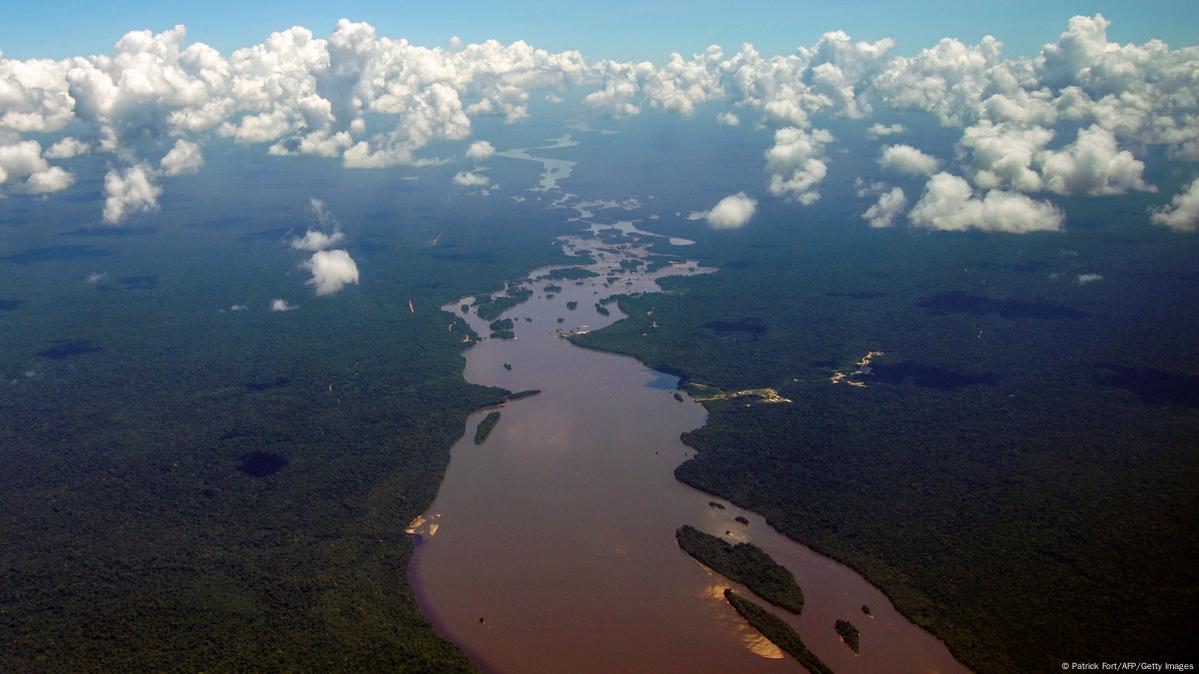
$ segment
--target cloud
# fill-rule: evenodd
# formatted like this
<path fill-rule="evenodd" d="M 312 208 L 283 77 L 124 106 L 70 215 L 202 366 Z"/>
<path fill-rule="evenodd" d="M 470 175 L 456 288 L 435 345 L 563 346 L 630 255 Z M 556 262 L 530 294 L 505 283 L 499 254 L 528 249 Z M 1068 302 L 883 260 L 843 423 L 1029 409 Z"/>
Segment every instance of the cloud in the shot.
<path fill-rule="evenodd" d="M 874 123 L 867 129 L 867 135 L 872 138 L 878 138 L 903 133 L 907 131 L 906 127 L 899 123 L 895 123 L 890 125 L 884 125 L 880 123 Z"/>
<path fill-rule="evenodd" d="M 234 304 L 229 307 L 229 311 L 235 312 L 239 312 L 248 311 L 249 309 L 248 305 L 242 304 Z M 276 301 L 281 301 L 280 299 Z M 286 305 L 286 302 L 283 303 Z"/>
<path fill-rule="evenodd" d="M 480 162 L 490 158 L 495 154 L 495 150 L 491 143 L 482 140 L 471 143 L 465 153 L 465 157 L 476 162 Z"/>
<path fill-rule="evenodd" d="M 973 45 L 947 38 L 910 56 L 893 56 L 895 40 L 857 41 L 837 30 L 782 55 L 763 55 L 747 44 L 727 54 L 717 45 L 687 57 L 674 53 L 660 63 L 605 61 L 589 64 L 578 51 L 549 52 L 520 41 L 428 47 L 382 36 L 369 24 L 341 20 L 327 37 L 298 26 L 269 34 L 262 42 L 224 54 L 203 43 L 188 43 L 185 27 L 126 33 L 107 54 L 61 59 L 0 60 L 0 145 L 9 149 L 67 128 L 89 143 L 64 138 L 42 154 L 38 145 L 37 170 L 0 165 L 4 192 L 50 192 L 71 185 L 70 173 L 46 163 L 87 151 L 117 154 L 122 165 L 160 164 L 142 153 L 145 139 L 170 138 L 194 144 L 215 134 L 246 144 L 266 144 L 269 154 L 340 157 L 343 166 L 362 169 L 437 163 L 421 154 L 434 142 L 469 139 L 477 116 L 497 116 L 510 123 L 528 117 L 530 96 L 556 100 L 569 86 L 586 86 L 585 105 L 614 116 L 632 116 L 649 107 L 687 116 L 714 102 L 761 117 L 763 126 L 776 132 L 828 134 L 811 126 L 818 116 L 863 119 L 880 107 L 929 112 L 947 126 L 963 127 L 961 147 L 972 162 L 967 176 L 978 189 L 1100 196 L 1153 188 L 1144 181 L 1143 163 L 1132 155 L 1157 156 L 1151 146 L 1163 146 L 1169 158 L 1185 161 L 1199 159 L 1199 106 L 1194 81 L 1199 49 L 1173 48 L 1155 39 L 1140 45 L 1108 41 L 1109 20 L 1098 14 L 1071 18 L 1064 31 L 1033 58 L 1003 56 L 1003 43 L 988 35 Z M 770 193 L 807 205 L 815 202 L 828 167 L 820 143 L 808 139 L 808 150 L 786 161 L 767 158 Z M 1063 121 L 1083 129 L 1071 144 L 1050 149 L 1051 129 Z M 904 131 L 902 125 L 874 123 L 867 134 L 878 138 Z M 193 164 L 165 163 L 163 173 L 193 170 Z M 720 121 L 730 123 L 736 114 L 724 112 Z"/>
<path fill-rule="evenodd" d="M 975 184 L 986 189 L 998 189 L 1003 188 L 1025 192 L 1043 191 L 1044 182 L 1040 174 L 1034 167 L 1034 162 L 1054 136 L 1053 131 L 1039 126 L 1030 127 L 1012 123 L 995 124 L 989 121 L 983 121 L 964 130 L 960 145 L 972 151 Z"/>
<path fill-rule="evenodd" d="M 909 222 L 914 226 L 932 229 L 958 231 L 972 229 L 997 232 L 1020 233 L 1039 231 L 1061 231 L 1064 217 L 1056 207 L 1046 201 L 1036 201 L 1022 194 L 995 190 L 988 191 L 981 199 L 976 197 L 967 181 L 957 176 L 943 172 L 931 177 L 920 200 L 908 215 Z"/>
<path fill-rule="evenodd" d="M 325 228 L 340 228 L 339 223 L 328 208 L 322 199 L 316 198 L 310 198 L 309 203 L 309 212 L 315 218 L 319 225 Z"/>
<path fill-rule="evenodd" d="M 458 185 L 468 187 L 481 187 L 485 188 L 490 186 L 491 181 L 488 176 L 474 172 L 467 171 L 463 172 L 458 172 L 453 178 L 453 182 Z"/>
<path fill-rule="evenodd" d="M 908 202 L 904 192 L 900 187 L 895 187 L 879 196 L 878 201 L 869 208 L 862 216 L 874 228 L 884 228 L 892 226 L 894 220 L 906 207 Z"/>
<path fill-rule="evenodd" d="M 32 140 L 12 140 L 8 142 L 7 134 L 0 134 L 0 190 L 9 185 L 13 192 L 32 194 L 44 194 L 65 189 L 73 183 L 73 176 L 62 168 L 49 165 L 42 155 L 40 142 Z"/>
<path fill-rule="evenodd" d="M 204 161 L 199 145 L 179 138 L 168 153 L 160 160 L 160 165 L 166 175 L 172 176 L 197 173 Z"/>
<path fill-rule="evenodd" d="M 1076 276 L 1078 285 L 1084 285 L 1100 281 L 1104 278 L 1101 274 L 1095 273 L 1083 273 Z"/>
<path fill-rule="evenodd" d="M 61 139 L 44 152 L 43 156 L 48 159 L 68 159 L 87 154 L 92 150 L 90 145 L 71 136 L 66 136 Z"/>
<path fill-rule="evenodd" d="M 940 161 L 936 158 L 926 154 L 914 147 L 904 144 L 884 146 L 878 162 L 881 167 L 912 176 L 928 176 L 933 174 L 938 168 Z"/>
<path fill-rule="evenodd" d="M 313 254 L 311 258 L 301 266 L 311 272 L 312 277 L 306 284 L 314 286 L 316 295 L 320 296 L 338 293 L 346 284 L 357 284 L 359 280 L 359 273 L 356 263 L 346 251 L 338 249 L 318 251 Z"/>
<path fill-rule="evenodd" d="M 820 198 L 819 186 L 828 171 L 824 160 L 824 146 L 833 140 L 831 133 L 821 129 L 809 131 L 793 127 L 785 127 L 775 132 L 774 144 L 765 154 L 769 178 L 769 189 L 772 194 L 796 201 L 805 206 L 813 204 Z"/>
<path fill-rule="evenodd" d="M 733 229 L 742 227 L 750 220 L 756 211 L 757 201 L 742 191 L 736 194 L 724 197 L 709 211 L 699 211 L 693 212 L 688 216 L 689 220 L 705 219 L 710 227 L 714 229 Z"/>
<path fill-rule="evenodd" d="M 294 238 L 291 242 L 291 248 L 298 250 L 319 251 L 327 249 L 339 244 L 346 238 L 339 223 L 322 199 L 310 197 L 308 210 L 311 216 L 317 221 L 319 228 L 309 227 L 303 236 Z M 324 230 L 333 230 L 327 234 Z"/>
<path fill-rule="evenodd" d="M 1152 212 L 1151 219 L 1153 223 L 1163 225 L 1179 232 L 1193 232 L 1199 229 L 1199 179 L 1196 179 L 1179 193 L 1173 197 L 1170 204 Z"/>
<path fill-rule="evenodd" d="M 740 125 L 740 119 L 735 113 L 725 111 L 717 114 L 716 119 L 720 124 L 732 127 L 736 127 Z"/>
<path fill-rule="evenodd" d="M 1145 183 L 1143 177 L 1144 164 L 1126 150 L 1119 150 L 1113 133 L 1097 125 L 1093 125 L 1088 128 L 1079 130 L 1075 142 L 1057 151 L 1047 151 L 1038 156 L 1037 160 L 1040 165 L 1046 189 L 1055 193 L 1065 195 L 1121 195 L 1131 190 L 1146 191 L 1157 191 L 1154 187 Z"/>
<path fill-rule="evenodd" d="M 339 244 L 344 240 L 345 236 L 343 232 L 339 230 L 335 230 L 330 234 L 326 234 L 322 231 L 315 229 L 308 229 L 304 236 L 295 238 L 291 241 L 291 247 L 297 250 L 320 251 Z"/>
<path fill-rule="evenodd" d="M 270 310 L 274 312 L 285 312 L 297 309 L 298 307 L 281 298 L 275 298 L 270 305 Z"/>
<path fill-rule="evenodd" d="M 106 175 L 105 182 L 106 197 L 103 212 L 104 221 L 114 224 L 119 224 L 133 214 L 155 212 L 158 208 L 158 198 L 163 190 L 153 182 L 155 172 L 144 164 L 139 164 L 120 170 L 110 168 Z"/>

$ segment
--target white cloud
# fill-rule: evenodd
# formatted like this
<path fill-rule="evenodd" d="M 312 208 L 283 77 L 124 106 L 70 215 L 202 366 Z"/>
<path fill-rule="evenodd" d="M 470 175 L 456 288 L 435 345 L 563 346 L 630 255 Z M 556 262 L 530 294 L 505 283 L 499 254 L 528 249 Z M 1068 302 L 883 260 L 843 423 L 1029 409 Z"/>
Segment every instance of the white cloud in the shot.
<path fill-rule="evenodd" d="M 1118 150 L 1115 135 L 1095 124 L 1088 128 L 1079 130 L 1075 142 L 1057 151 L 1046 151 L 1038 157 L 1047 190 L 1064 195 L 1082 194 L 1089 195 L 1120 195 L 1132 190 L 1155 191 L 1153 187 L 1145 183 L 1142 176 L 1145 165 L 1126 150 Z"/>
<path fill-rule="evenodd" d="M 903 133 L 907 131 L 906 127 L 899 123 L 895 123 L 890 125 L 884 125 L 880 123 L 874 123 L 868 128 L 867 133 L 871 138 L 878 138 Z"/>
<path fill-rule="evenodd" d="M 81 155 L 88 154 L 91 150 L 91 145 L 71 136 L 66 136 L 55 143 L 42 154 L 46 159 L 69 159 Z"/>
<path fill-rule="evenodd" d="M 1101 274 L 1095 273 L 1083 273 L 1076 276 L 1078 285 L 1084 285 L 1100 281 L 1104 278 Z"/>
<path fill-rule="evenodd" d="M 933 174 L 937 169 L 940 163 L 938 159 L 925 153 L 914 147 L 904 144 L 884 146 L 878 162 L 881 167 L 912 176 L 928 176 Z"/>
<path fill-rule="evenodd" d="M 89 273 L 85 280 L 89 284 L 94 284 L 98 283 L 106 278 L 108 274 L 97 272 L 92 272 L 94 273 Z"/>
<path fill-rule="evenodd" d="M 869 208 L 862 216 L 874 228 L 884 228 L 892 226 L 895 218 L 906 208 L 908 201 L 904 192 L 901 188 L 895 187 L 879 196 L 878 201 Z"/>
<path fill-rule="evenodd" d="M 740 119 L 735 113 L 725 111 L 717 114 L 716 119 L 720 124 L 732 127 L 736 127 L 740 125 Z"/>
<path fill-rule="evenodd" d="M 757 201 L 742 191 L 736 194 L 724 197 L 709 211 L 699 211 L 693 212 L 688 216 L 689 220 L 705 219 L 710 227 L 714 229 L 731 229 L 743 227 L 752 217 L 756 211 Z"/>
<path fill-rule="evenodd" d="M 960 145 L 972 151 L 974 170 L 973 181 L 980 187 L 987 189 L 1005 188 L 1025 192 L 1036 192 L 1044 189 L 1044 182 L 1039 172 L 1033 166 L 1036 159 L 1055 135 L 1051 130 L 1037 126 L 1029 127 L 1012 123 L 993 124 L 988 120 L 964 129 Z"/>
<path fill-rule="evenodd" d="M 297 309 L 298 307 L 281 298 L 277 298 L 271 301 L 270 310 L 274 312 L 282 312 L 291 311 Z"/>
<path fill-rule="evenodd" d="M 491 182 L 489 176 L 474 172 L 467 171 L 463 172 L 458 172 L 453 178 L 454 183 L 461 186 L 472 187 L 481 187 L 485 188 L 489 186 Z"/>
<path fill-rule="evenodd" d="M 327 234 L 322 231 L 315 229 L 308 229 L 304 236 L 295 238 L 291 241 L 291 247 L 297 250 L 320 251 L 339 244 L 344 240 L 345 236 L 343 232 L 339 230 L 334 230 L 331 234 Z"/>
<path fill-rule="evenodd" d="M 160 166 L 166 174 L 172 176 L 196 173 L 202 167 L 204 160 L 199 145 L 179 138 L 168 153 L 161 159 Z"/>
<path fill-rule="evenodd" d="M 1003 44 L 989 35 L 972 46 L 950 38 L 910 56 L 893 57 L 894 40 L 855 41 L 843 32 L 825 33 L 817 42 L 778 56 L 761 55 L 749 44 L 728 55 L 715 45 L 689 57 L 673 54 L 660 64 L 609 61 L 587 64 L 578 51 L 549 52 L 519 41 L 428 47 L 380 36 L 371 25 L 342 20 L 325 38 L 299 26 L 270 34 L 260 43 L 225 54 L 201 43 L 188 44 L 182 25 L 157 33 L 136 30 L 123 36 L 108 54 L 53 60 L 0 58 L 0 135 L 2 147 L 31 141 L 20 134 L 53 133 L 71 125 L 100 152 L 117 152 L 123 165 L 152 160 L 139 154 L 139 139 L 170 137 L 193 143 L 213 133 L 244 143 L 266 143 L 270 154 L 340 157 L 345 167 L 370 168 L 434 163 L 420 153 L 434 141 L 468 139 L 476 115 L 500 116 L 509 123 L 528 117 L 530 96 L 542 92 L 549 101 L 572 85 L 587 85 L 586 105 L 615 116 L 636 115 L 646 106 L 689 116 L 711 101 L 760 114 L 765 128 L 819 134 L 810 124 L 817 115 L 865 118 L 878 106 L 930 112 L 945 124 L 964 127 L 961 146 L 971 157 L 970 180 L 980 189 L 1102 196 L 1152 188 L 1143 181 L 1143 165 L 1130 153 L 1148 145 L 1164 145 L 1170 158 L 1186 161 L 1199 157 L 1199 106 L 1194 77 L 1199 58 L 1196 48 L 1173 49 L 1156 39 L 1140 45 L 1108 41 L 1109 20 L 1098 14 L 1071 18 L 1064 32 L 1035 58 L 1003 57 Z M 819 198 L 819 185 L 829 167 L 818 142 L 789 161 L 767 160 L 771 193 L 808 205 Z M 38 170 L 0 168 L 5 192 L 48 192 L 70 185 L 70 174 L 44 162 L 78 155 L 88 144 L 64 139 L 38 157 Z M 1050 150 L 1051 128 L 1064 119 L 1085 129 L 1072 144 Z M 873 124 L 867 132 L 875 138 L 902 132 L 901 124 Z M 720 121 L 730 123 L 736 116 L 726 111 Z"/>
<path fill-rule="evenodd" d="M 819 186 L 828 171 L 824 160 L 824 146 L 833 140 L 831 133 L 822 129 L 808 131 L 793 127 L 785 127 L 775 132 L 774 144 L 765 154 L 767 161 L 767 171 L 770 177 L 769 189 L 772 194 L 794 200 L 805 206 L 813 204 L 820 198 Z"/>
<path fill-rule="evenodd" d="M 340 227 L 339 223 L 325 204 L 323 200 L 318 198 L 310 198 L 309 203 L 309 211 L 321 226 L 327 228 L 331 227 L 336 228 Z"/>
<path fill-rule="evenodd" d="M 106 198 L 103 213 L 104 221 L 115 224 L 120 223 L 133 214 L 155 212 L 158 208 L 158 198 L 163 190 L 153 182 L 155 171 L 144 165 L 140 164 L 128 167 L 123 170 L 111 169 L 106 173 L 105 184 Z"/>
<path fill-rule="evenodd" d="M 315 287 L 315 292 L 318 296 L 338 293 L 346 284 L 357 284 L 359 280 L 359 272 L 356 264 L 346 250 L 337 250 L 316 251 L 309 260 L 303 263 L 303 267 L 312 273 L 312 278 L 306 283 Z"/>
<path fill-rule="evenodd" d="M 248 311 L 249 307 L 244 304 L 235 304 L 230 306 L 229 310 L 233 312 L 239 312 Z"/>
<path fill-rule="evenodd" d="M 1151 219 L 1153 223 L 1163 225 L 1180 232 L 1193 232 L 1199 229 L 1199 179 L 1196 179 L 1178 194 L 1173 197 L 1170 204 L 1152 212 Z"/>
<path fill-rule="evenodd" d="M 1155 191 L 1142 178 L 1144 164 L 1126 150 L 1119 150 L 1114 133 L 1096 125 L 1079 130 L 1074 142 L 1055 150 L 1046 148 L 1054 135 L 1053 131 L 1044 127 L 1010 123 L 993 124 L 986 120 L 965 130 L 960 145 L 973 151 L 974 183 L 983 188 L 1006 188 L 1026 192 L 1049 191 L 1064 195 L 1120 195 L 1132 190 Z"/>
<path fill-rule="evenodd" d="M 12 185 L 11 189 L 16 192 L 32 194 L 43 194 L 58 191 L 69 187 L 73 182 L 73 176 L 62 168 L 49 165 L 42 155 L 40 143 L 33 140 L 25 140 L 6 143 L 7 133 L 0 136 L 0 189 L 7 185 Z"/>
<path fill-rule="evenodd" d="M 1024 233 L 1036 231 L 1061 231 L 1064 217 L 1056 207 L 1046 201 L 1036 201 L 1022 194 L 995 190 L 988 191 L 981 199 L 976 197 L 967 181 L 957 176 L 942 172 L 931 177 L 920 200 L 907 216 L 913 226 L 933 229 L 958 231 L 970 229 L 1014 233 Z"/>
<path fill-rule="evenodd" d="M 480 162 L 489 159 L 495 154 L 495 150 L 491 143 L 484 140 L 472 142 L 465 153 L 465 157 L 476 162 Z"/>
<path fill-rule="evenodd" d="M 859 198 L 863 198 L 868 196 L 880 194 L 886 190 L 888 185 L 881 181 L 867 181 L 860 177 L 856 177 L 853 184 L 856 193 Z"/>

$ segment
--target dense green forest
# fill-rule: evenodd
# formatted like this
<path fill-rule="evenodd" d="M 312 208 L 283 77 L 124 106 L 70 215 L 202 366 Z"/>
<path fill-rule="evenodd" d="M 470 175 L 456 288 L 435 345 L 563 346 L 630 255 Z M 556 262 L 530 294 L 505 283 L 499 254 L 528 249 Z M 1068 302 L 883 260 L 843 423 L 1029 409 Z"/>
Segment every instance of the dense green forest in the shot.
<path fill-rule="evenodd" d="M 860 653 L 860 632 L 853 624 L 846 620 L 838 619 L 834 625 L 834 629 L 848 647 L 855 653 Z"/>
<path fill-rule="evenodd" d="M 484 443 L 489 435 L 501 418 L 501 413 L 498 411 L 493 411 L 486 415 L 484 419 L 477 425 L 474 437 L 474 444 L 479 445 Z"/>
<path fill-rule="evenodd" d="M 6 251 L 0 260 L 0 373 L 4 373 L 0 425 L 0 672 L 161 671 L 470 671 L 473 666 L 453 645 L 436 635 L 421 614 L 406 579 L 413 542 L 403 528 L 432 501 L 468 412 L 503 401 L 505 392 L 467 384 L 462 378 L 465 323 L 437 309 L 446 302 L 496 288 L 540 265 L 569 262 L 552 242 L 561 229 L 539 213 L 495 215 L 403 181 L 398 173 L 321 172 L 320 190 L 260 167 L 271 160 L 242 154 L 227 162 L 212 152 L 213 170 L 174 187 L 159 213 L 123 230 L 76 230 L 97 206 L 85 198 L 54 201 L 9 200 L 0 213 Z M 289 232 L 311 221 L 304 211 L 312 194 L 339 194 L 327 204 L 343 224 L 363 281 L 331 297 L 314 297 L 288 244 Z M 269 311 L 274 297 L 286 297 L 296 310 Z M 85 195 L 97 185 L 80 180 Z"/>
<path fill-rule="evenodd" d="M 1145 224 L 1146 200 L 1130 198 L 1114 203 L 1073 199 L 1068 233 L 1026 235 L 870 230 L 856 223 L 852 204 L 831 203 L 813 215 L 766 211 L 747 228 L 732 233 L 664 227 L 664 231 L 697 239 L 687 254 L 721 270 L 715 274 L 664 279 L 665 294 L 621 298 L 619 306 L 631 318 L 572 340 L 581 345 L 631 354 L 659 370 L 725 390 L 773 386 L 790 404 L 708 400 L 709 423 L 683 438 L 698 454 L 676 470 L 680 480 L 765 515 L 779 530 L 859 570 L 887 593 L 906 616 L 945 639 L 959 660 L 981 672 L 1037 672 L 1107 653 L 1147 660 L 1189 656 L 1197 620 L 1199 471 L 1194 442 L 1199 436 L 1199 355 L 1192 342 L 1199 329 L 1199 274 L 1195 273 L 1196 242 Z M 882 351 L 867 371 L 835 384 L 836 373 L 854 373 L 870 351 Z M 1074 276 L 1102 271 L 1102 282 L 1083 285 Z"/>
<path fill-rule="evenodd" d="M 757 595 L 775 605 L 798 614 L 802 612 L 804 600 L 801 590 L 790 571 L 776 563 L 769 555 L 750 543 L 740 543 L 733 545 L 719 538 L 700 531 L 685 524 L 676 531 L 676 539 L 681 548 L 701 563 L 729 579 L 745 586 Z"/>
<path fill-rule="evenodd" d="M 725 589 L 724 595 L 729 604 L 754 628 L 782 650 L 796 659 L 812 674 L 832 674 L 832 670 L 807 648 L 799 634 L 785 622 L 752 601 L 738 595 L 730 589 Z"/>

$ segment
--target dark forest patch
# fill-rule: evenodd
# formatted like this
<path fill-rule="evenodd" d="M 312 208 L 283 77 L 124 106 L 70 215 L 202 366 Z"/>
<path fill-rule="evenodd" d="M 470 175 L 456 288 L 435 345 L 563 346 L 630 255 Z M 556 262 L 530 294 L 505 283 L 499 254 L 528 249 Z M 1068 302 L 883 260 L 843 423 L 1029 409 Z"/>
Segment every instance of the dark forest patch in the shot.
<path fill-rule="evenodd" d="M 76 339 L 74 340 L 56 340 L 51 348 L 42 351 L 35 354 L 41 357 L 53 360 L 60 360 L 75 356 L 102 351 L 102 347 L 96 346 L 91 339 Z"/>
<path fill-rule="evenodd" d="M 726 321 L 722 320 L 714 321 L 699 326 L 712 331 L 722 336 L 741 333 L 750 335 L 755 338 L 763 334 L 767 331 L 767 326 L 758 319 L 750 318 L 737 321 Z"/>
<path fill-rule="evenodd" d="M 287 387 L 290 383 L 290 379 L 282 376 L 278 376 L 270 380 L 257 382 L 251 382 L 244 385 L 247 390 L 258 392 Z"/>
<path fill-rule="evenodd" d="M 51 246 L 40 248 L 30 249 L 19 253 L 1 258 L 6 261 L 25 266 L 46 262 L 71 261 L 75 260 L 102 257 L 111 255 L 110 251 L 89 246 Z"/>
<path fill-rule="evenodd" d="M 252 477 L 261 478 L 277 473 L 289 463 L 287 457 L 275 453 L 260 451 L 256 451 L 243 455 L 238 469 Z"/>
<path fill-rule="evenodd" d="M 860 376 L 875 381 L 895 385 L 901 385 L 909 381 L 916 386 L 946 391 L 952 391 L 968 386 L 990 384 L 995 383 L 996 377 L 993 373 L 980 373 L 976 374 L 962 373 L 931 365 L 918 362 L 910 361 L 887 365 L 877 364 L 871 366 L 869 372 Z"/>
<path fill-rule="evenodd" d="M 159 275 L 154 274 L 152 275 L 139 275 L 120 277 L 116 279 L 126 290 L 150 290 L 158 288 L 159 284 Z"/>
<path fill-rule="evenodd" d="M 99 237 L 106 237 L 121 238 L 152 235 L 158 231 L 155 227 L 116 227 L 106 226 L 104 227 L 82 227 L 67 231 L 60 234 L 62 236 Z"/>
<path fill-rule="evenodd" d="M 1199 376 L 1182 373 L 1173 373 L 1149 368 L 1129 367 L 1107 362 L 1099 362 L 1095 365 L 1108 371 L 1097 381 L 1100 385 L 1122 389 L 1134 394 L 1143 402 L 1156 405 L 1175 404 L 1191 407 L 1199 407 Z"/>
<path fill-rule="evenodd" d="M 0 299 L 0 312 L 14 311 L 20 308 L 26 301 L 22 300 Z"/>
<path fill-rule="evenodd" d="M 974 315 L 996 314 L 1003 318 L 1068 319 L 1080 319 L 1088 316 L 1084 312 L 1068 307 L 1049 303 L 1014 300 L 1003 300 L 957 292 L 948 292 L 917 300 L 916 305 L 935 315 L 963 314 Z"/>
<path fill-rule="evenodd" d="M 866 300 L 877 299 L 886 296 L 887 293 L 879 291 L 849 291 L 847 292 L 839 291 L 825 293 L 827 297 L 846 298 L 860 300 Z"/>

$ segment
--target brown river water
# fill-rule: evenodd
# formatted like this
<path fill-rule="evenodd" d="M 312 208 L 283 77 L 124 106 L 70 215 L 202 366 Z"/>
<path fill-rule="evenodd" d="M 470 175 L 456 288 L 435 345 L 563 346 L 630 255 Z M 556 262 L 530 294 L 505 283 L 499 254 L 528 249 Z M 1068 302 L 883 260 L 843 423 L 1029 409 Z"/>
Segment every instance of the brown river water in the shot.
<path fill-rule="evenodd" d="M 803 668 L 748 626 L 723 599 L 727 586 L 769 608 L 798 631 L 809 648 L 835 672 L 965 672 L 942 642 L 899 615 L 885 596 L 853 570 L 777 533 L 759 516 L 676 481 L 672 471 L 694 452 L 680 441 L 680 434 L 705 424 L 705 408 L 684 394 L 681 402 L 674 398 L 675 378 L 650 370 L 633 358 L 575 347 L 561 333 L 599 329 L 623 317 L 613 302 L 608 318 L 597 313 L 596 301 L 615 294 L 659 292 L 657 276 L 709 272 L 688 261 L 653 273 L 622 271 L 618 262 L 646 254 L 633 239 L 563 238 L 567 250 L 608 250 L 591 268 L 601 275 L 582 281 L 537 279 L 551 268 L 531 272 L 533 297 L 503 314 L 514 320 L 516 340 L 489 339 L 488 322 L 458 309 L 470 297 L 443 308 L 467 321 L 483 339 L 465 352 L 467 381 L 516 391 L 539 389 L 542 394 L 503 404 L 499 422 L 481 446 L 474 443 L 475 427 L 492 409 L 470 415 L 434 504 L 408 530 L 419 538 L 409 577 L 421 607 L 439 632 L 463 649 L 482 671 L 531 673 L 690 672 L 804 672 Z M 684 523 L 731 541 L 752 541 L 794 574 L 807 600 L 801 617 L 773 607 L 696 562 L 678 547 L 673 532 Z M 855 655 L 832 629 L 838 618 L 850 620 L 861 632 L 861 655 Z M 544 288 L 549 282 L 563 288 L 550 298 Z"/>

